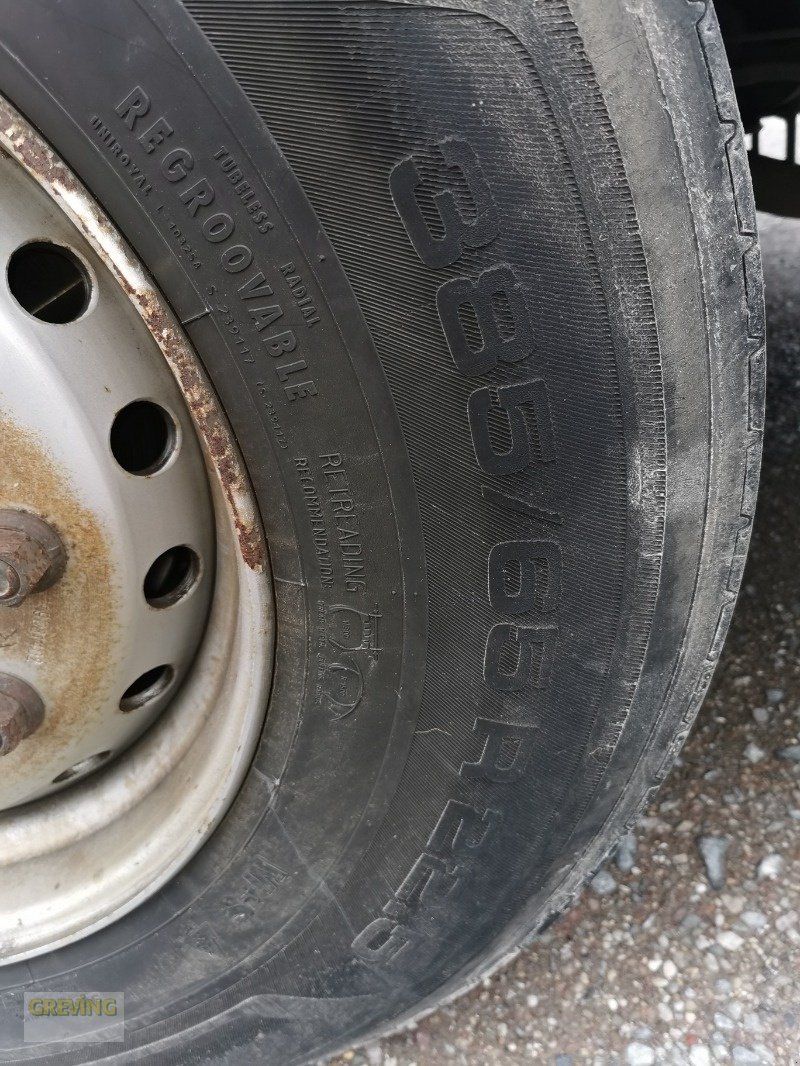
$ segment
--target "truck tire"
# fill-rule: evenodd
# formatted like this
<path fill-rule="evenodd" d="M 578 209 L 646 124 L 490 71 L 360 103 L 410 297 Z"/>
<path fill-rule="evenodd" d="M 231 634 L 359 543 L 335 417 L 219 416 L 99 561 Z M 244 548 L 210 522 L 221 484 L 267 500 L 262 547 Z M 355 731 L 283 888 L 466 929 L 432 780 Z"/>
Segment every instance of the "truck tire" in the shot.
<path fill-rule="evenodd" d="M 193 342 L 232 424 L 262 511 L 277 601 L 277 660 L 266 728 L 249 774 L 219 829 L 172 882 L 117 922 L 30 962 L 2 967 L 2 1061 L 306 1063 L 394 1029 L 475 983 L 566 908 L 664 778 L 689 731 L 718 660 L 741 580 L 755 505 L 762 434 L 764 331 L 760 260 L 743 137 L 715 14 L 710 0 L 346 0 L 0 0 L 0 92 L 37 129 L 95 197 L 146 266 Z M 12 1006 L 21 993 L 60 987 L 124 992 L 124 1044 L 23 1045 Z M 253 256 L 247 274 L 231 271 L 236 243 Z"/>

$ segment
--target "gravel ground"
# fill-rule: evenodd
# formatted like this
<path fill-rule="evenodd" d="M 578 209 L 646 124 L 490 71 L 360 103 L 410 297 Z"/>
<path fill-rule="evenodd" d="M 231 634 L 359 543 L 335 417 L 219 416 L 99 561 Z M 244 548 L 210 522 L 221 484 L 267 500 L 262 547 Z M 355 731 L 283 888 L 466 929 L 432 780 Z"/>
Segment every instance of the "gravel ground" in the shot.
<path fill-rule="evenodd" d="M 338 1058 L 335 1066 L 445 1066 L 500 1066 L 528 1062 L 557 1066 L 649 1066 L 656 1063 L 700 1066 L 731 1062 L 735 1066 L 800 1066 L 800 662 L 800 582 L 796 509 L 800 494 L 800 225 L 764 216 L 761 221 L 768 289 L 770 383 L 763 480 L 751 554 L 731 634 L 711 691 L 681 759 L 634 834 L 567 915 L 501 973 L 404 1034 Z"/>

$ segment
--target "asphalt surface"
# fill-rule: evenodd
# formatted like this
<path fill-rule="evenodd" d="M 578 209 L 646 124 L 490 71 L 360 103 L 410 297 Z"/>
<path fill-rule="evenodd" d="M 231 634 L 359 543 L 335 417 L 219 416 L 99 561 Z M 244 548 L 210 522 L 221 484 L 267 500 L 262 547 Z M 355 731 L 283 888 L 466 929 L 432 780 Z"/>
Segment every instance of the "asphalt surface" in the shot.
<path fill-rule="evenodd" d="M 800 224 L 763 216 L 761 222 L 767 289 L 770 364 L 764 471 L 751 553 L 731 633 L 711 690 L 680 760 L 631 839 L 564 918 L 501 973 L 408 1032 L 337 1059 L 336 1066 L 445 1066 L 506 1066 L 525 1062 L 556 1066 L 649 1066 L 666 1062 L 678 1066 L 800 1066 L 800 558 Z"/>

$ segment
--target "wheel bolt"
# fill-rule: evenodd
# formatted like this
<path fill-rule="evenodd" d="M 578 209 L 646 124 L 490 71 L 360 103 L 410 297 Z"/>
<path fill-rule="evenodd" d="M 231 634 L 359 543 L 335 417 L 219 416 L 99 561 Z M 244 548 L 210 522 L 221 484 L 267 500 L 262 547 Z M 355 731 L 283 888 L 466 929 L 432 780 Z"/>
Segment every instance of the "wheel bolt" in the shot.
<path fill-rule="evenodd" d="M 62 576 L 66 561 L 65 549 L 57 533 L 41 519 L 27 512 L 2 508 L 0 512 L 0 606 L 13 607 L 18 606 L 31 594 L 48 588 Z"/>
<path fill-rule="evenodd" d="M 7 755 L 17 747 L 19 743 L 38 729 L 44 719 L 44 704 L 37 692 L 26 682 L 12 675 L 0 673 L 0 757 Z"/>

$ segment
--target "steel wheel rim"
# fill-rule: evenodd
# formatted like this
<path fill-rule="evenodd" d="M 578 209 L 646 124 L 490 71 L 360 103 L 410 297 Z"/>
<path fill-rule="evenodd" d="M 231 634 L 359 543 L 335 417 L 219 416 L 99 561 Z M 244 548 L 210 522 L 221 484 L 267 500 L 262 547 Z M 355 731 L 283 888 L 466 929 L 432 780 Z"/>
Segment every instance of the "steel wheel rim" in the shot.
<path fill-rule="evenodd" d="M 177 599 L 155 595 L 145 604 L 153 616 L 194 612 L 197 634 L 178 667 L 167 661 L 171 675 L 150 700 L 146 684 L 125 708 L 122 691 L 117 713 L 128 720 L 142 709 L 134 702 L 144 694 L 150 717 L 125 728 L 125 749 L 106 756 L 98 738 L 85 777 L 55 781 L 61 791 L 0 812 L 0 962 L 9 963 L 67 944 L 111 923 L 154 893 L 192 857 L 219 823 L 243 781 L 261 733 L 270 681 L 275 630 L 271 583 L 266 548 L 249 481 L 225 417 L 180 326 L 115 228 L 73 175 L 14 109 L 0 98 L 0 168 L 15 168 L 52 212 L 52 226 L 33 235 L 66 247 L 94 283 L 89 301 L 71 323 L 88 322 L 101 297 L 115 300 L 141 332 L 139 351 L 158 360 L 174 389 L 172 402 L 156 397 L 172 419 L 176 438 L 191 451 L 189 436 L 197 436 L 197 456 L 204 468 L 213 527 L 188 546 L 191 536 L 176 537 L 200 562 L 191 582 L 178 588 Z M 0 623 L 21 609 L 41 618 L 64 591 L 55 586 L 19 608 L 0 607 Z M 182 460 L 179 448 L 153 471 L 122 473 L 144 484 Z M 34 733 L 0 764 L 34 751 L 38 733 Z M 0 672 L 23 668 L 0 648 Z M 17 492 L 17 505 L 26 509 L 20 488 L 0 482 L 3 496 Z M 161 565 L 154 588 L 159 593 L 174 558 Z M 111 727 L 123 728 L 110 714 Z"/>

